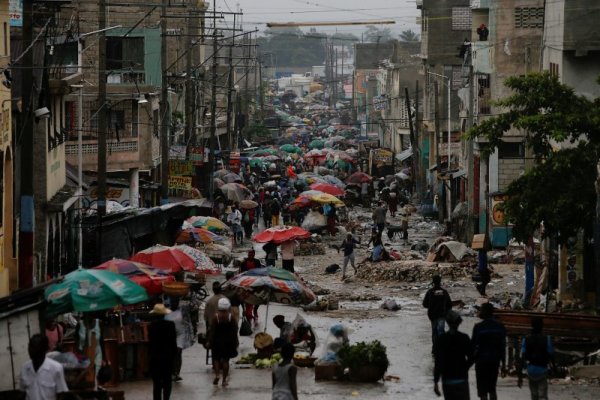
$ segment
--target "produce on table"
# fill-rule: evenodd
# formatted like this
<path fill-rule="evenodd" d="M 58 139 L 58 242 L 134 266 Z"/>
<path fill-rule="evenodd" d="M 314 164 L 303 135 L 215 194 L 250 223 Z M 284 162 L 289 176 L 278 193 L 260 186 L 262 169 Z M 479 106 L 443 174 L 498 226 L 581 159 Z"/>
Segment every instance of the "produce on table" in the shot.
<path fill-rule="evenodd" d="M 280 353 L 274 353 L 271 358 L 257 359 L 254 363 L 255 367 L 260 369 L 265 368 L 271 368 L 276 365 L 280 363 L 283 359 Z"/>

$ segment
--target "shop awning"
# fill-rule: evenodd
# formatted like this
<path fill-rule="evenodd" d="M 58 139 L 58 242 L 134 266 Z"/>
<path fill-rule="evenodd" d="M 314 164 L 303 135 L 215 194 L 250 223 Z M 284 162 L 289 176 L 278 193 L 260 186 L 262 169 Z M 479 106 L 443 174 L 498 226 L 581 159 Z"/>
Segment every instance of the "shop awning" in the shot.
<path fill-rule="evenodd" d="M 397 161 L 402 162 L 411 157 L 413 154 L 412 148 L 407 149 L 397 154 L 396 155 L 395 157 Z"/>

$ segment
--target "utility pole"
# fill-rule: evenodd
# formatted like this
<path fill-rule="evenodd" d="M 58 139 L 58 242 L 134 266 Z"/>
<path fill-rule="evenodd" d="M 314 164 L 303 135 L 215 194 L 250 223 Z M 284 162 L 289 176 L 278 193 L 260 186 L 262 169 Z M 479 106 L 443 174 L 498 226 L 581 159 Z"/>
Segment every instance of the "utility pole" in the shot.
<path fill-rule="evenodd" d="M 199 19 L 198 11 L 192 2 L 192 8 L 188 17 L 187 36 L 185 39 L 187 51 L 186 55 L 185 104 L 185 142 L 189 153 L 190 146 L 196 144 L 191 141 L 195 137 L 196 113 L 196 106 L 195 83 L 192 74 L 194 63 L 199 61 L 197 55 L 198 43 L 198 17 Z"/>
<path fill-rule="evenodd" d="M 405 97 L 409 128 L 410 135 L 410 139 L 411 147 L 413 151 L 412 161 L 412 176 L 416 178 L 417 168 L 417 159 L 415 156 L 416 141 L 416 137 L 413 126 L 412 117 L 412 109 L 411 111 L 409 92 L 407 87 L 405 87 Z M 413 179 L 413 187 L 416 183 L 416 179 Z"/>
<path fill-rule="evenodd" d="M 33 144 L 33 133 L 34 129 L 33 118 L 34 106 L 37 102 L 33 95 L 32 85 L 33 79 L 33 51 L 29 51 L 22 57 L 22 64 L 25 68 L 21 69 L 22 75 L 21 90 L 22 102 L 24 109 L 20 119 L 21 143 L 16 145 L 20 147 L 20 202 L 19 237 L 18 288 L 22 289 L 32 287 L 34 282 L 33 276 L 34 266 L 33 262 L 35 217 L 33 182 L 33 161 L 34 157 Z M 32 41 L 33 23 L 32 17 L 33 11 L 33 0 L 23 0 L 23 49 L 28 48 Z"/>
<path fill-rule="evenodd" d="M 228 66 L 228 73 L 227 96 L 226 127 L 227 137 L 228 142 L 231 149 L 237 148 L 237 143 L 234 143 L 231 129 L 232 127 L 232 110 L 233 106 L 232 102 L 233 80 L 234 80 L 233 73 L 233 54 L 234 40 L 232 37 L 232 42 L 229 47 Z M 235 14 L 234 16 L 234 28 L 235 26 Z M 235 36 L 235 30 L 233 34 Z"/>
<path fill-rule="evenodd" d="M 414 128 L 417 148 L 413 148 L 413 157 L 417 159 L 416 163 L 417 169 L 415 178 L 417 183 L 417 192 L 420 199 L 423 192 L 424 180 L 425 176 L 422 170 L 421 155 L 421 138 L 419 134 L 419 101 L 420 97 L 419 90 L 419 80 L 416 80 L 415 103 L 415 124 Z"/>
<path fill-rule="evenodd" d="M 467 146 L 467 169 L 468 175 L 467 180 L 468 190 L 467 188 L 468 197 L 467 206 L 468 204 L 467 217 L 466 241 L 468 244 L 470 240 L 475 232 L 475 228 L 474 224 L 475 220 L 475 206 L 474 201 L 475 197 L 474 188 L 475 190 L 474 173 L 474 144 L 472 139 L 468 139 L 466 144 Z M 469 68 L 469 89 L 470 91 L 469 122 L 468 126 L 470 130 L 474 125 L 474 104 L 475 86 L 473 66 L 472 63 Z"/>
<path fill-rule="evenodd" d="M 98 163 L 97 196 L 97 250 L 96 259 L 97 263 L 102 263 L 103 241 L 103 218 L 106 213 L 107 175 L 107 143 L 106 82 L 107 75 L 106 54 L 106 34 L 104 30 L 106 27 L 106 0 L 99 0 L 98 19 L 98 29 L 100 30 L 98 40 L 98 109 L 97 113 L 98 127 Z"/>
<path fill-rule="evenodd" d="M 216 97 L 217 91 L 217 68 L 218 58 L 217 54 L 218 50 L 217 42 L 216 9 L 216 0 L 213 0 L 213 41 L 212 52 L 213 50 L 212 63 L 211 90 L 210 126 L 209 163 L 209 199 L 212 203 L 214 199 L 214 187 L 213 183 L 215 167 L 215 155 L 214 155 L 216 144 L 216 103 L 217 101 Z"/>
<path fill-rule="evenodd" d="M 434 106 L 435 129 L 434 144 L 433 148 L 437 167 L 438 174 L 441 168 L 441 158 L 439 154 L 438 144 L 438 140 L 440 133 L 440 124 L 439 103 L 438 105 L 439 98 L 438 83 L 436 80 L 434 83 L 434 99 L 435 97 Z M 444 197 L 445 187 L 443 187 L 442 192 L 438 198 L 438 215 L 439 221 L 443 221 L 444 211 L 445 206 Z"/>
<path fill-rule="evenodd" d="M 251 39 L 251 34 L 244 34 L 244 44 L 245 44 L 243 53 L 244 55 L 244 75 L 245 79 L 244 90 L 244 120 L 243 127 L 240 125 L 240 129 L 244 128 L 248 124 L 249 116 L 249 62 L 251 47 L 250 49 Z M 248 50 L 248 54 L 246 54 L 246 47 Z M 240 132 L 240 138 L 241 136 L 241 130 Z"/>
<path fill-rule="evenodd" d="M 167 54 L 167 15 L 166 11 L 169 4 L 169 0 L 163 0 L 161 12 L 161 65 L 162 71 L 161 88 L 160 111 L 160 120 L 161 128 L 160 132 L 161 156 L 161 204 L 168 204 L 169 192 L 168 182 L 169 166 L 169 143 L 170 113 L 168 99 Z"/>
<path fill-rule="evenodd" d="M 263 119 L 264 105 L 264 99 L 262 75 L 262 65 L 261 60 L 257 57 L 258 66 L 259 82 L 258 80 L 259 100 L 259 120 L 262 124 Z"/>
<path fill-rule="evenodd" d="M 338 86 L 338 55 L 337 48 L 335 48 L 334 57 L 335 57 L 334 64 L 335 68 L 334 73 L 334 86 L 335 90 L 334 103 L 333 102 L 334 108 L 337 108 L 338 94 L 339 87 Z M 332 46 L 333 48 L 333 43 Z"/>

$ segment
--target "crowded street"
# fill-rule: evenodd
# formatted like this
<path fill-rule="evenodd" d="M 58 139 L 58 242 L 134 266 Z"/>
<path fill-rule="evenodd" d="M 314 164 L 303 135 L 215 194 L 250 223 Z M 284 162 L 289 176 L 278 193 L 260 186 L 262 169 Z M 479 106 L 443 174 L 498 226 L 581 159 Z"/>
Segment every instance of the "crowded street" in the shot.
<path fill-rule="evenodd" d="M 593 0 L 370 0 L 329 0 L 325 2 L 298 0 L 1 0 L 0 9 L 0 255 L 0 400 L 56 400 L 301 399 L 600 400 L 600 32 L 594 29 L 600 17 L 600 2 Z"/>

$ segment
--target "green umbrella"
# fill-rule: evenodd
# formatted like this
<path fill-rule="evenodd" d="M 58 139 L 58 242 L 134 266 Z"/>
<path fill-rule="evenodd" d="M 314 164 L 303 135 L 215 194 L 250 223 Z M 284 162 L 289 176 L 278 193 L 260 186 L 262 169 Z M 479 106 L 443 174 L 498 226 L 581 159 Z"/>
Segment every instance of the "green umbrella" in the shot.
<path fill-rule="evenodd" d="M 316 148 L 319 149 L 323 149 L 324 147 L 324 141 L 317 139 L 315 139 L 309 143 L 309 147 L 312 149 Z"/>
<path fill-rule="evenodd" d="M 275 155 L 277 154 L 277 150 L 270 148 L 262 148 L 264 149 L 260 149 L 253 152 L 248 155 L 250 157 L 262 157 L 270 155 Z"/>
<path fill-rule="evenodd" d="M 251 158 L 250 157 L 249 162 L 250 167 L 262 167 L 264 164 L 261 158 Z"/>
<path fill-rule="evenodd" d="M 47 315 L 56 315 L 70 311 L 89 312 L 109 309 L 121 304 L 125 305 L 138 303 L 148 300 L 148 295 L 145 289 L 122 275 L 107 270 L 85 269 L 78 269 L 64 276 L 61 282 L 51 285 L 45 290 L 44 297 L 49 304 L 47 310 Z"/>
<path fill-rule="evenodd" d="M 302 150 L 298 147 L 291 144 L 285 144 L 281 146 L 280 149 L 281 150 L 288 153 L 298 153 L 298 154 L 302 152 Z"/>

